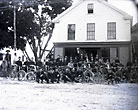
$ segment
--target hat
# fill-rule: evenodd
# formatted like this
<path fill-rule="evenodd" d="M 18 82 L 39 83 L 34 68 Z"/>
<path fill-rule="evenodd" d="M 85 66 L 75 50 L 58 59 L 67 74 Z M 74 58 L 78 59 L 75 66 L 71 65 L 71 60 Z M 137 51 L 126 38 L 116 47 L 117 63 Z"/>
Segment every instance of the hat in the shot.
<path fill-rule="evenodd" d="M 10 50 L 6 50 L 6 52 L 10 52 Z"/>

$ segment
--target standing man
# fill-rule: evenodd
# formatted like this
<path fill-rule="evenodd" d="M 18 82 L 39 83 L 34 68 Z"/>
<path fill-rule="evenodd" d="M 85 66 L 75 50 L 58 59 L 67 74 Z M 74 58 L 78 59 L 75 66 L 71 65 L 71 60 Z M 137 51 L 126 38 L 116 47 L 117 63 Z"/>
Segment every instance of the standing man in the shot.
<path fill-rule="evenodd" d="M 14 55 L 13 64 L 16 64 L 17 58 L 17 54 L 15 52 Z"/>
<path fill-rule="evenodd" d="M 21 57 L 18 57 L 18 61 L 16 61 L 16 63 L 18 67 L 17 66 L 17 71 L 18 71 L 22 68 L 22 64 Z"/>
<path fill-rule="evenodd" d="M 6 50 L 7 54 L 6 52 L 5 59 L 7 63 L 7 76 L 5 77 L 9 77 L 11 66 L 11 54 L 9 54 L 10 50 Z"/>
<path fill-rule="evenodd" d="M 7 61 L 5 60 L 4 59 L 1 65 L 1 70 L 3 75 L 7 78 Z"/>
<path fill-rule="evenodd" d="M 16 61 L 17 66 L 17 70 L 18 74 L 17 75 L 19 81 L 20 79 L 20 73 L 19 72 L 22 68 L 22 64 L 21 57 L 18 57 L 18 61 Z"/>

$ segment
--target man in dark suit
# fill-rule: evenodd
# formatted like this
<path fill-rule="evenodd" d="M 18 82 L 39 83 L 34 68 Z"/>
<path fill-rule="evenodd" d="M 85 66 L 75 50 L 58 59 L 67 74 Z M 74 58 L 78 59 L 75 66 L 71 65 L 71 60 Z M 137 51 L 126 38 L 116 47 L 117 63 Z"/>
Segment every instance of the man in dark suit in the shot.
<path fill-rule="evenodd" d="M 19 57 L 17 62 L 16 60 L 16 63 L 18 67 L 17 70 L 18 68 L 17 72 L 18 71 L 22 68 L 22 64 L 21 57 Z"/>
<path fill-rule="evenodd" d="M 11 54 L 9 54 L 10 50 L 6 50 L 7 54 L 6 52 L 5 59 L 7 63 L 7 76 L 5 77 L 8 77 L 10 73 L 11 65 Z"/>

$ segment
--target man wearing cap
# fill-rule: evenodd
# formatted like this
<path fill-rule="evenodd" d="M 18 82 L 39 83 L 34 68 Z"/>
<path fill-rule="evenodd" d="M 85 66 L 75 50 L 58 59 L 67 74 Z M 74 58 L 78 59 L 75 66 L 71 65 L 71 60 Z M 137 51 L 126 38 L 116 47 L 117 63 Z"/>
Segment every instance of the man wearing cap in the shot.
<path fill-rule="evenodd" d="M 7 76 L 5 77 L 8 77 L 10 73 L 11 61 L 11 55 L 9 54 L 10 50 L 6 50 L 6 52 L 7 52 L 5 56 L 5 60 L 7 61 Z"/>

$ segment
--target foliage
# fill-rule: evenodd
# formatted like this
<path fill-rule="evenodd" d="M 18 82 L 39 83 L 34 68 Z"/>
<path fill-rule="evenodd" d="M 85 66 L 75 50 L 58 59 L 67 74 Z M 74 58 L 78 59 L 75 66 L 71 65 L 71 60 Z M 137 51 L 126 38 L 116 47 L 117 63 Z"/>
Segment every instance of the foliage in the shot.
<path fill-rule="evenodd" d="M 0 2 L 0 17 L 1 21 L 0 22 L 0 48 L 11 46 L 13 49 L 14 39 L 13 41 L 14 36 L 13 31 L 14 33 L 13 26 L 13 5 L 16 6 L 16 15 L 17 37 L 17 48 L 22 50 L 26 56 L 27 57 L 29 58 L 29 56 L 25 48 L 27 43 L 30 45 L 30 49 L 31 48 L 35 58 L 36 63 L 38 59 L 42 59 L 43 56 L 49 41 L 52 36 L 52 32 L 54 27 L 54 24 L 50 21 L 54 18 L 59 14 L 65 10 L 70 6 L 71 6 L 72 1 L 70 0 L 46 0 L 48 1 L 42 0 L 0 0 L 3 2 Z M 44 42 L 45 37 L 47 40 L 47 42 Z"/>

